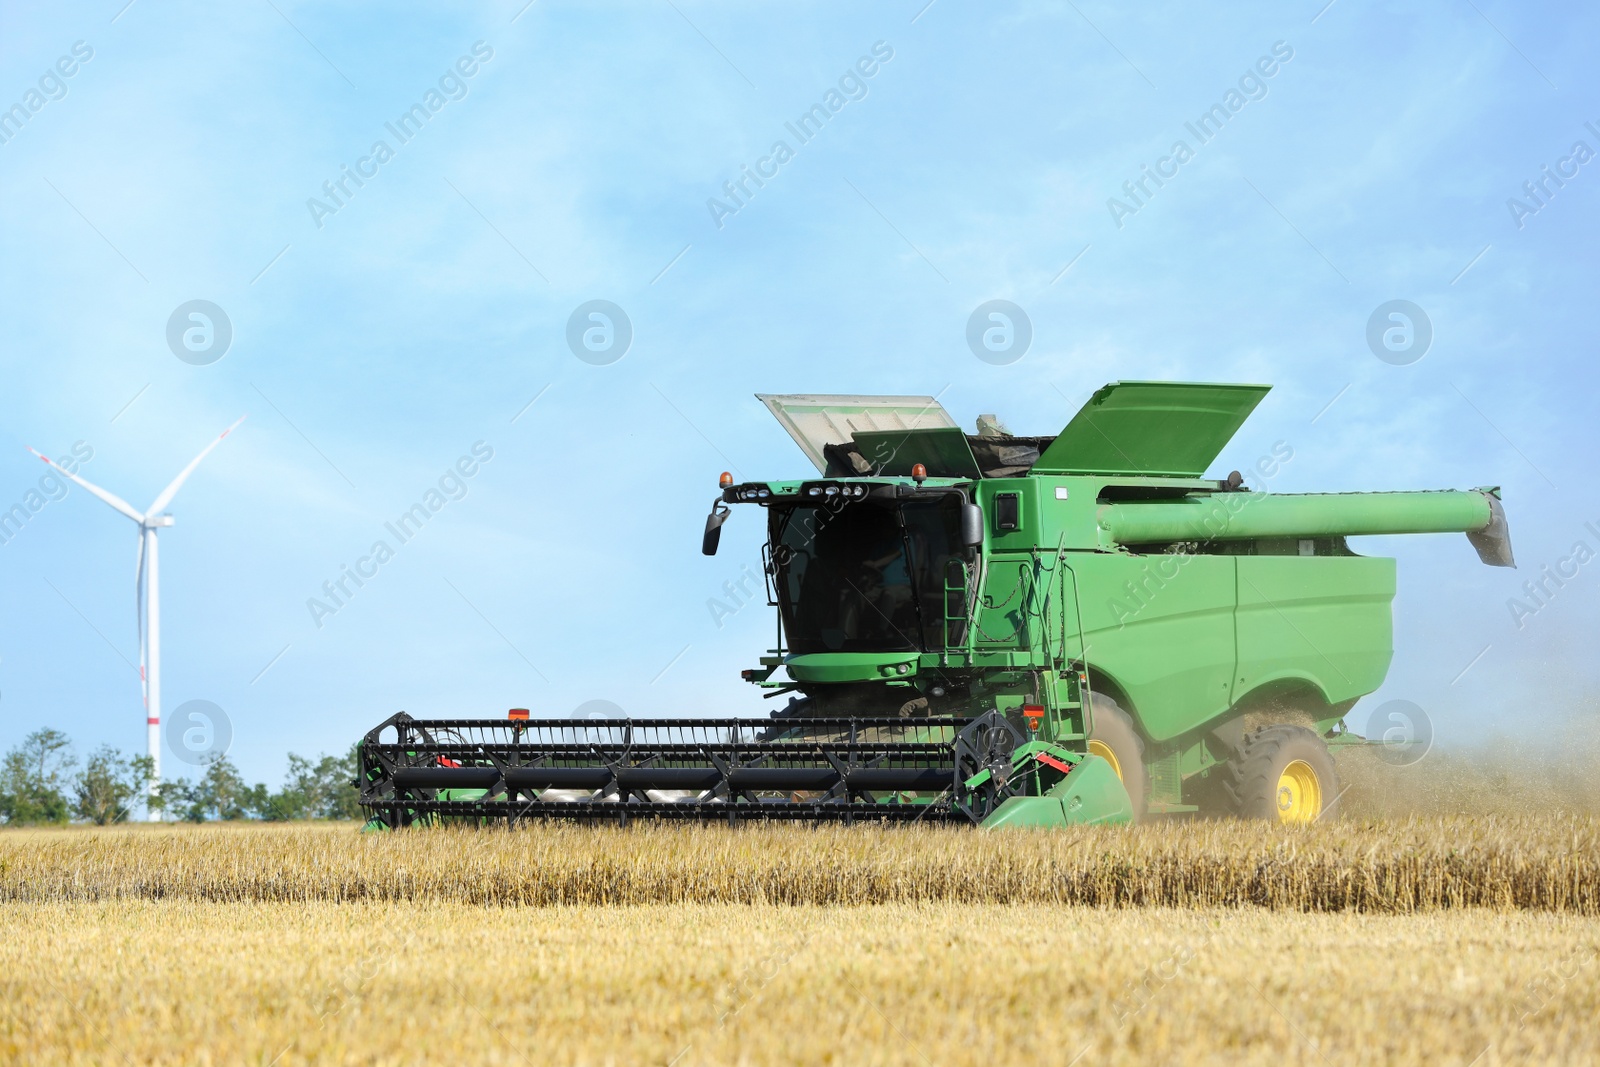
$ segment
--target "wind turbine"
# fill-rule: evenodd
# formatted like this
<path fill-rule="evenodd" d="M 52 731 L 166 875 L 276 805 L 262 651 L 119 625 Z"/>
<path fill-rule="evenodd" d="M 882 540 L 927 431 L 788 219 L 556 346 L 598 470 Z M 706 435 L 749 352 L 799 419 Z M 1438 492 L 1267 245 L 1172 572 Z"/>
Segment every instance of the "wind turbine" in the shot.
<path fill-rule="evenodd" d="M 139 525 L 139 543 L 136 570 L 136 613 L 138 617 L 140 653 L 140 672 L 146 712 L 148 753 L 152 766 L 150 796 L 154 796 L 160 783 L 160 652 L 158 554 L 157 530 L 174 524 L 173 515 L 161 513 L 202 460 L 243 421 L 241 417 L 204 448 L 159 494 L 142 515 L 122 499 L 56 464 L 48 457 L 29 447 L 29 451 L 61 474 Z M 147 816 L 150 821 L 159 821 L 158 813 L 151 809 Z"/>

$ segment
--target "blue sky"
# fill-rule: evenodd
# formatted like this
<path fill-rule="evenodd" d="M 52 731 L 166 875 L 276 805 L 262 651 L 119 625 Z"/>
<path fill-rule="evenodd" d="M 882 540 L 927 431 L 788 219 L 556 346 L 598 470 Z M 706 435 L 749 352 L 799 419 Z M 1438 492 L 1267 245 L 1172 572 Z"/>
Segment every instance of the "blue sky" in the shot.
<path fill-rule="evenodd" d="M 1271 488 L 1290 491 L 1503 486 L 1521 571 L 1483 568 L 1461 537 L 1370 539 L 1357 547 L 1399 557 L 1395 669 L 1376 698 L 1416 702 L 1444 744 L 1594 716 L 1597 563 L 1586 565 L 1518 629 L 1507 602 L 1582 541 L 1600 551 L 1594 449 L 1598 161 L 1575 162 L 1575 141 L 1600 152 L 1594 10 L 1478 0 L 1416 8 L 1351 0 L 1272 5 L 930 4 L 499 3 L 445 11 L 419 5 L 110 2 L 0 11 L 0 106 L 39 104 L 1 146 L 0 508 L 25 500 L 43 471 L 24 446 L 63 456 L 80 440 L 94 451 L 83 475 L 142 506 L 223 426 L 249 416 L 178 494 L 162 545 L 165 707 L 205 698 L 226 710 L 246 776 L 277 782 L 286 752 L 338 751 L 387 714 L 498 715 L 512 705 L 558 714 L 604 699 L 632 713 L 757 713 L 763 705 L 736 674 L 772 642 L 773 616 L 758 602 L 715 624 L 706 603 L 756 564 L 760 523 L 738 513 L 713 560 L 696 547 L 718 471 L 783 478 L 809 469 L 753 392 L 934 393 L 962 422 L 996 411 L 1015 432 L 1054 433 L 1100 383 L 1145 378 L 1269 382 L 1276 387 L 1216 465 L 1243 468 L 1284 440 L 1296 453 Z M 143 750 L 133 614 L 133 525 L 77 489 L 40 509 L 0 550 L 0 746 L 48 724 L 92 745 Z M 306 604 L 478 444 L 493 451 L 438 514 L 319 628 Z M 991 298 L 1017 302 L 1033 322 L 1032 347 L 1009 366 L 979 361 L 964 342 L 968 315 Z M 1398 298 L 1420 305 L 1435 331 L 1426 356 L 1403 367 L 1378 360 L 1365 340 L 1373 309 Z M 622 360 L 594 366 L 566 347 L 568 316 L 596 298 L 624 308 L 634 336 Z M 234 334 L 221 360 L 194 366 L 168 348 L 167 319 L 191 299 L 221 306 Z M 719 227 L 707 203 L 783 139 L 794 154 Z M 786 129 L 878 46 L 881 56 L 822 130 L 802 145 Z M 1130 215 L 1109 202 L 1182 140 L 1193 154 Z M 1185 128 L 1242 81 L 1248 99 L 1205 144 Z M 386 127 L 432 90 L 441 106 L 403 145 Z M 346 167 L 369 173 L 328 213 L 307 206 Z M 1522 191 L 1545 167 L 1577 171 L 1540 206 Z"/>

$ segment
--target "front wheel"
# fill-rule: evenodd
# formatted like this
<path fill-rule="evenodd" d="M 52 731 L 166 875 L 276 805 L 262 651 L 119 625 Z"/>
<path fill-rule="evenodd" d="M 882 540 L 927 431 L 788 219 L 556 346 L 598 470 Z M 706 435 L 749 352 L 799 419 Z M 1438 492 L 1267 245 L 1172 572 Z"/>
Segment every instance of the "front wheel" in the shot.
<path fill-rule="evenodd" d="M 1315 732 L 1298 725 L 1272 725 L 1247 734 L 1233 758 L 1228 762 L 1223 785 L 1235 813 L 1244 818 L 1274 821 L 1288 826 L 1338 818 L 1341 792 L 1336 768 L 1325 742 Z"/>
<path fill-rule="evenodd" d="M 1112 698 L 1094 691 L 1091 695 L 1092 726 L 1087 746 L 1089 754 L 1106 759 L 1121 780 L 1130 798 L 1135 823 L 1146 816 L 1148 797 L 1148 777 L 1143 758 L 1143 742 L 1134 727 L 1131 718 Z"/>

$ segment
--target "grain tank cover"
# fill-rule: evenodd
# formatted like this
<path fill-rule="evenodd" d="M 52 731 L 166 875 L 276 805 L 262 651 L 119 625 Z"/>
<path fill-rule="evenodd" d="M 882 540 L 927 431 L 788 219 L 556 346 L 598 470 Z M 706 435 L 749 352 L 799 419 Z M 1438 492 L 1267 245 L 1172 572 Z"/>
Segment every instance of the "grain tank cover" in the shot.
<path fill-rule="evenodd" d="M 957 424 L 934 397 L 819 394 L 756 394 L 821 472 L 826 472 L 828 465 L 823 446 L 849 443 L 858 431 L 901 431 L 957 428 Z"/>
<path fill-rule="evenodd" d="M 912 465 L 921 462 L 930 476 L 939 477 L 979 479 L 982 474 L 967 437 L 958 427 L 905 431 L 862 431 L 856 433 L 854 440 L 858 453 L 870 464 L 874 474 L 904 477 L 913 475 Z"/>
<path fill-rule="evenodd" d="M 1040 457 L 1032 474 L 1101 474 L 1179 477 L 1201 477 L 1271 387 L 1258 385 L 1202 383 L 1115 382 L 1097 391 Z"/>

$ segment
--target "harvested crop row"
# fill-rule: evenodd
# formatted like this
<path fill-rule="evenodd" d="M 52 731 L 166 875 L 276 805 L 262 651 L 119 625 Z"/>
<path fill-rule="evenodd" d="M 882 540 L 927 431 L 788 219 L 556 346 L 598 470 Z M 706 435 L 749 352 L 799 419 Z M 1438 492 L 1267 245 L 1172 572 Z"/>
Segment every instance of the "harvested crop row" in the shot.
<path fill-rule="evenodd" d="M 427 901 L 488 905 L 621 905 L 699 903 L 838 905 L 895 903 L 1076 904 L 1106 907 L 1263 907 L 1293 911 L 1401 913 L 1466 906 L 1600 915 L 1600 817 L 1422 818 L 1390 822 L 1347 821 L 1292 830 L 1236 821 L 1197 821 L 1039 832 L 983 833 L 949 828 L 638 826 L 627 830 L 558 826 L 525 829 L 431 830 L 359 836 L 350 827 L 160 827 L 0 834 L 0 901 L 29 902 L 173 899 L 226 902 Z"/>

